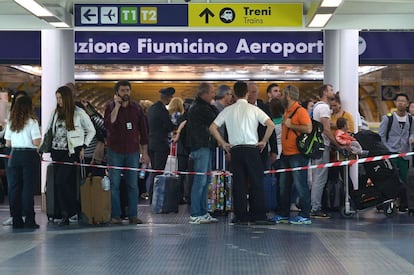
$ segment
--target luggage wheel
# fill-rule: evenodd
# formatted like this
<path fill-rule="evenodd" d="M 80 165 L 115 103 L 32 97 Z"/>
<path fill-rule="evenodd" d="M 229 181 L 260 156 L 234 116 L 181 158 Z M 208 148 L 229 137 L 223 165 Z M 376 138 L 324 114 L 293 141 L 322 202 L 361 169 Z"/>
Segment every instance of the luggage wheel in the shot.
<path fill-rule="evenodd" d="M 341 206 L 340 209 L 340 215 L 344 218 L 351 218 L 355 215 L 356 211 L 352 210 L 348 211 L 347 212 L 345 206 Z"/>
<path fill-rule="evenodd" d="M 384 208 L 384 214 L 386 217 L 390 217 L 394 216 L 397 212 L 397 209 L 395 204 L 394 201 L 390 201 L 392 202 L 389 202 L 385 204 L 383 210 Z"/>

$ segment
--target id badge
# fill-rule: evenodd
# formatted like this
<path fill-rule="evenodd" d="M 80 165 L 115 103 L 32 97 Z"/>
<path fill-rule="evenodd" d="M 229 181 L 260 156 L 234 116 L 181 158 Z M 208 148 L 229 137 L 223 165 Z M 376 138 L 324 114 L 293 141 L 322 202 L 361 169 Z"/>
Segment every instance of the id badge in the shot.
<path fill-rule="evenodd" d="M 132 130 L 132 122 L 127 122 L 126 125 L 126 129 L 128 130 Z"/>

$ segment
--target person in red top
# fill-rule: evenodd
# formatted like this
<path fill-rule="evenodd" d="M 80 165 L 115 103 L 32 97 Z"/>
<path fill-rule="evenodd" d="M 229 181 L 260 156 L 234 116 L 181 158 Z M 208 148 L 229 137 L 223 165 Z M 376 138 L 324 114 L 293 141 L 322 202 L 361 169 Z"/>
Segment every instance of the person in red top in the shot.
<path fill-rule="evenodd" d="M 335 131 L 335 138 L 337 142 L 341 145 L 345 146 L 345 148 L 349 151 L 354 154 L 361 155 L 367 155 L 368 151 L 367 150 L 363 150 L 361 146 L 357 140 L 348 133 L 349 129 L 348 120 L 344 118 L 340 117 L 342 118 L 338 118 L 336 122 L 336 126 L 338 130 Z"/>
<path fill-rule="evenodd" d="M 109 166 L 138 168 L 139 161 L 148 164 L 150 160 L 147 147 L 148 141 L 147 126 L 145 117 L 142 109 L 139 104 L 130 100 L 131 88 L 131 84 L 127 81 L 118 81 L 114 88 L 115 91 L 114 100 L 108 103 L 105 110 L 104 120 L 104 124 L 107 131 L 107 141 L 108 145 L 107 156 L 107 161 Z M 123 173 L 127 186 L 128 192 L 128 215 L 130 224 L 139 224 L 143 222 L 137 218 L 138 190 L 137 183 L 138 176 L 137 171 L 125 170 Z M 117 169 L 110 169 L 109 174 L 111 185 L 111 222 L 115 224 L 122 224 L 119 186 L 121 178 L 121 170 Z M 142 156 L 140 161 L 140 152 L 141 150 Z"/>
<path fill-rule="evenodd" d="M 281 168 L 285 168 L 302 167 L 308 165 L 309 159 L 299 152 L 296 143 L 297 136 L 303 133 L 310 133 L 312 129 L 312 125 L 310 117 L 306 109 L 300 106 L 298 102 L 299 98 L 299 90 L 296 86 L 290 85 L 282 90 L 282 103 L 285 108 L 284 120 L 282 124 L 281 141 L 282 139 L 282 153 L 280 158 Z M 307 181 L 307 170 L 296 171 L 281 173 L 280 178 L 280 197 L 279 212 L 271 220 L 276 223 L 307 224 L 311 224 L 310 213 L 311 205 L 310 192 Z M 301 204 L 301 210 L 296 217 L 289 219 L 291 200 L 291 189 L 293 183 L 298 193 Z"/>

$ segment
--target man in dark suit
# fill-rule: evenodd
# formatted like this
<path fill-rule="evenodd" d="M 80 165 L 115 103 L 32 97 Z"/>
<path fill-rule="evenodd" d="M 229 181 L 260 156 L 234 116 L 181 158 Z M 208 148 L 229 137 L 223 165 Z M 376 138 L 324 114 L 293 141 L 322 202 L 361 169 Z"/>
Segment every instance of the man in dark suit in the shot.
<path fill-rule="evenodd" d="M 267 147 L 261 153 L 261 157 L 265 171 L 266 170 L 270 169 L 270 165 L 276 160 L 278 151 L 277 146 L 277 141 L 275 132 L 274 131 L 269 139 Z M 248 82 L 248 92 L 247 99 L 249 103 L 254 105 L 258 107 L 266 113 L 270 117 L 272 117 L 268 105 L 263 102 L 262 100 L 258 98 L 259 94 L 259 90 L 258 85 L 254 82 Z M 260 141 L 262 139 L 266 131 L 266 127 L 260 124 L 259 123 L 258 130 L 258 137 Z M 268 149 L 270 146 L 270 150 Z"/>
<path fill-rule="evenodd" d="M 151 168 L 158 170 L 163 170 L 166 164 L 169 152 L 169 142 L 168 137 L 169 133 L 175 129 L 175 125 L 171 121 L 169 113 L 166 107 L 170 102 L 175 91 L 174 87 L 170 87 L 159 90 L 160 100 L 153 104 L 148 110 L 147 116 L 149 133 L 148 135 L 149 139 L 148 145 L 151 162 Z M 149 192 L 151 197 L 152 191 L 152 183 Z"/>

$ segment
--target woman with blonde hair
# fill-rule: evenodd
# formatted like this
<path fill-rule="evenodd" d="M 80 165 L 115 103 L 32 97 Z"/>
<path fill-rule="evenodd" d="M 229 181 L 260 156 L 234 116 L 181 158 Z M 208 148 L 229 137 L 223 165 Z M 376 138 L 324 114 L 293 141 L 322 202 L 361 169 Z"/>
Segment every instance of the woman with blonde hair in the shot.
<path fill-rule="evenodd" d="M 172 123 L 177 126 L 178 126 L 178 119 L 184 112 L 184 105 L 183 100 L 179 97 L 173 97 L 168 105 L 168 109 Z"/>

